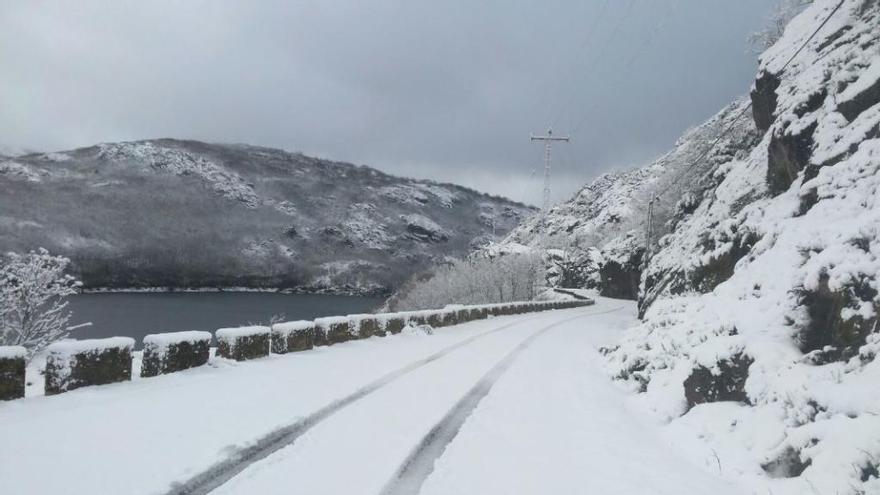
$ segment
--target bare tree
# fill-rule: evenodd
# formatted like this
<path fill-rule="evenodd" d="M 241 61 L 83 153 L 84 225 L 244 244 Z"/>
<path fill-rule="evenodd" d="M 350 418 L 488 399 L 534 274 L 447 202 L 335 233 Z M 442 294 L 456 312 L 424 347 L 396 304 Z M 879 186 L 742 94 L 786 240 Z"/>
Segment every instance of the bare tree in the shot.
<path fill-rule="evenodd" d="M 432 277 L 407 283 L 395 297 L 394 310 L 441 308 L 449 304 L 482 304 L 504 302 L 519 300 L 529 300 L 535 297 L 538 287 L 544 283 L 544 266 L 540 257 L 532 254 L 516 254 L 489 258 L 473 258 L 456 262 L 436 268 Z"/>
<path fill-rule="evenodd" d="M 24 254 L 8 253 L 0 266 L 0 345 L 23 345 L 31 356 L 51 343 L 67 336 L 69 329 L 67 325 L 71 314 L 67 309 L 66 297 L 75 293 L 79 283 L 75 278 L 64 273 L 69 263 L 67 258 L 50 254 L 43 248 Z"/>

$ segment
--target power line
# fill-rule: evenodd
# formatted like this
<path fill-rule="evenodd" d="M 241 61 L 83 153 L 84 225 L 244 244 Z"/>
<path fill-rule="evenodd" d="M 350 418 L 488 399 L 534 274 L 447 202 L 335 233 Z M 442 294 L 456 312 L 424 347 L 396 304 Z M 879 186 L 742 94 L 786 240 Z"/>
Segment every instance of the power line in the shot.
<path fill-rule="evenodd" d="M 664 11 L 664 15 L 654 24 L 648 34 L 623 66 L 623 70 L 626 71 L 630 69 L 638 58 L 645 53 L 646 49 L 662 29 L 670 17 L 670 11 L 678 8 L 673 7 Z M 591 114 L 598 106 L 598 102 L 594 101 L 580 119 L 574 124 L 570 126 L 572 134 L 576 134 L 586 122 Z M 615 74 L 621 75 L 624 71 L 617 71 Z"/>
<path fill-rule="evenodd" d="M 586 55 L 587 48 L 592 46 L 594 36 L 598 30 L 599 24 L 604 17 L 611 0 L 605 0 L 601 6 L 597 15 L 593 18 L 593 22 L 586 31 L 586 35 L 583 41 L 575 52 L 576 55 L 581 54 Z M 580 63 L 575 63 L 568 66 L 569 69 L 564 77 L 554 79 L 558 82 L 555 86 L 560 89 L 561 82 L 567 80 L 575 75 L 582 64 L 582 62 L 586 60 L 587 56 L 579 57 L 577 59 Z M 553 100 L 548 99 L 547 116 L 550 121 L 557 120 L 553 117 L 559 112 L 554 110 Z M 557 110 L 562 111 L 562 106 Z"/>
<path fill-rule="evenodd" d="M 593 74 L 594 67 L 602 60 L 604 55 L 608 52 L 607 48 L 618 35 L 625 20 L 629 18 L 636 0 L 630 0 L 626 5 L 623 16 L 618 19 L 604 43 L 585 68 L 590 69 L 583 71 L 588 74 Z M 551 127 L 556 126 L 564 113 L 570 106 L 575 97 L 574 90 L 569 93 L 569 96 L 559 108 L 552 122 Z M 571 82 L 576 83 L 583 77 L 574 77 Z M 571 71 L 573 76 L 575 71 Z"/>
<path fill-rule="evenodd" d="M 659 192 L 654 194 L 648 205 L 646 240 L 646 260 L 650 258 L 652 244 L 653 216 L 654 204 L 677 183 L 684 178 L 687 173 L 706 158 L 711 151 L 725 138 L 732 132 L 738 122 L 752 106 L 752 101 L 749 104 L 742 108 L 727 127 L 695 160 L 671 181 Z M 841 0 L 824 20 L 787 61 L 779 71 L 778 75 L 780 78 L 795 59 L 818 34 L 843 5 L 847 0 Z"/>

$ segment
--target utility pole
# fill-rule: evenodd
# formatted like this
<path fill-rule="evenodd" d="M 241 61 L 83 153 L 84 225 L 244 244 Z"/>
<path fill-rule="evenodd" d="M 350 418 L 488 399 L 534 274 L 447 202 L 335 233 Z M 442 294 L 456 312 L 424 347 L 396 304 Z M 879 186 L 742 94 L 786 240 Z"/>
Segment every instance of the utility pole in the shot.
<path fill-rule="evenodd" d="M 551 157 L 552 143 L 555 141 L 570 142 L 570 136 L 560 137 L 553 136 L 552 128 L 547 131 L 546 136 L 537 136 L 531 135 L 530 140 L 533 141 L 543 141 L 545 146 L 544 169 L 543 211 L 549 211 L 550 205 L 550 186 L 551 164 Z"/>

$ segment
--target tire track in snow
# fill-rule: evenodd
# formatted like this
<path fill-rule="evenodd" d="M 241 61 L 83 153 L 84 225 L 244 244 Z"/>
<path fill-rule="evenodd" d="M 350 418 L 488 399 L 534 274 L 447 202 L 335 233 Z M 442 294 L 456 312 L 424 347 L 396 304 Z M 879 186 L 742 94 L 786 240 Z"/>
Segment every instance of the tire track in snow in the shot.
<path fill-rule="evenodd" d="M 226 458 L 185 481 L 172 484 L 166 495 L 205 495 L 222 485 L 251 465 L 292 444 L 303 434 L 338 411 L 408 374 L 478 340 L 516 325 L 528 323 L 539 317 L 540 313 L 531 318 L 521 319 L 465 339 L 422 359 L 394 371 L 390 372 L 349 395 L 334 401 L 313 413 L 289 425 L 277 429 L 258 439 L 251 445 L 237 449 Z"/>
<path fill-rule="evenodd" d="M 553 328 L 573 320 L 590 316 L 614 312 L 624 308 L 622 306 L 613 309 L 592 313 L 579 315 L 545 326 L 522 341 L 491 369 L 463 396 L 443 418 L 421 441 L 404 462 L 391 480 L 382 491 L 381 495 L 417 495 L 425 481 L 433 471 L 436 460 L 440 458 L 448 445 L 452 442 L 467 419 L 473 412 L 484 397 L 489 393 L 496 382 L 519 356 L 525 350 L 538 338 Z"/>

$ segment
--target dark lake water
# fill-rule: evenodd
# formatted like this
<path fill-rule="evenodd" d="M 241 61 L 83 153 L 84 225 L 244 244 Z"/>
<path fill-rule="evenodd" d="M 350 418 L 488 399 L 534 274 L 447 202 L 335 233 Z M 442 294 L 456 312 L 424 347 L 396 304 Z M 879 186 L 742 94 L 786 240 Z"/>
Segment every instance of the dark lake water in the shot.
<path fill-rule="evenodd" d="M 370 312 L 384 302 L 381 298 L 322 295 L 299 295 L 251 292 L 207 292 L 203 293 L 109 293 L 76 295 L 69 298 L 69 307 L 73 312 L 72 325 L 92 321 L 92 326 L 74 330 L 69 337 L 79 339 L 126 336 L 135 338 L 140 349 L 142 336 L 152 333 L 197 330 L 211 331 L 225 327 L 232 327 L 250 324 L 266 324 L 273 315 L 284 315 L 285 320 L 313 319 L 317 317 L 343 315 Z"/>

